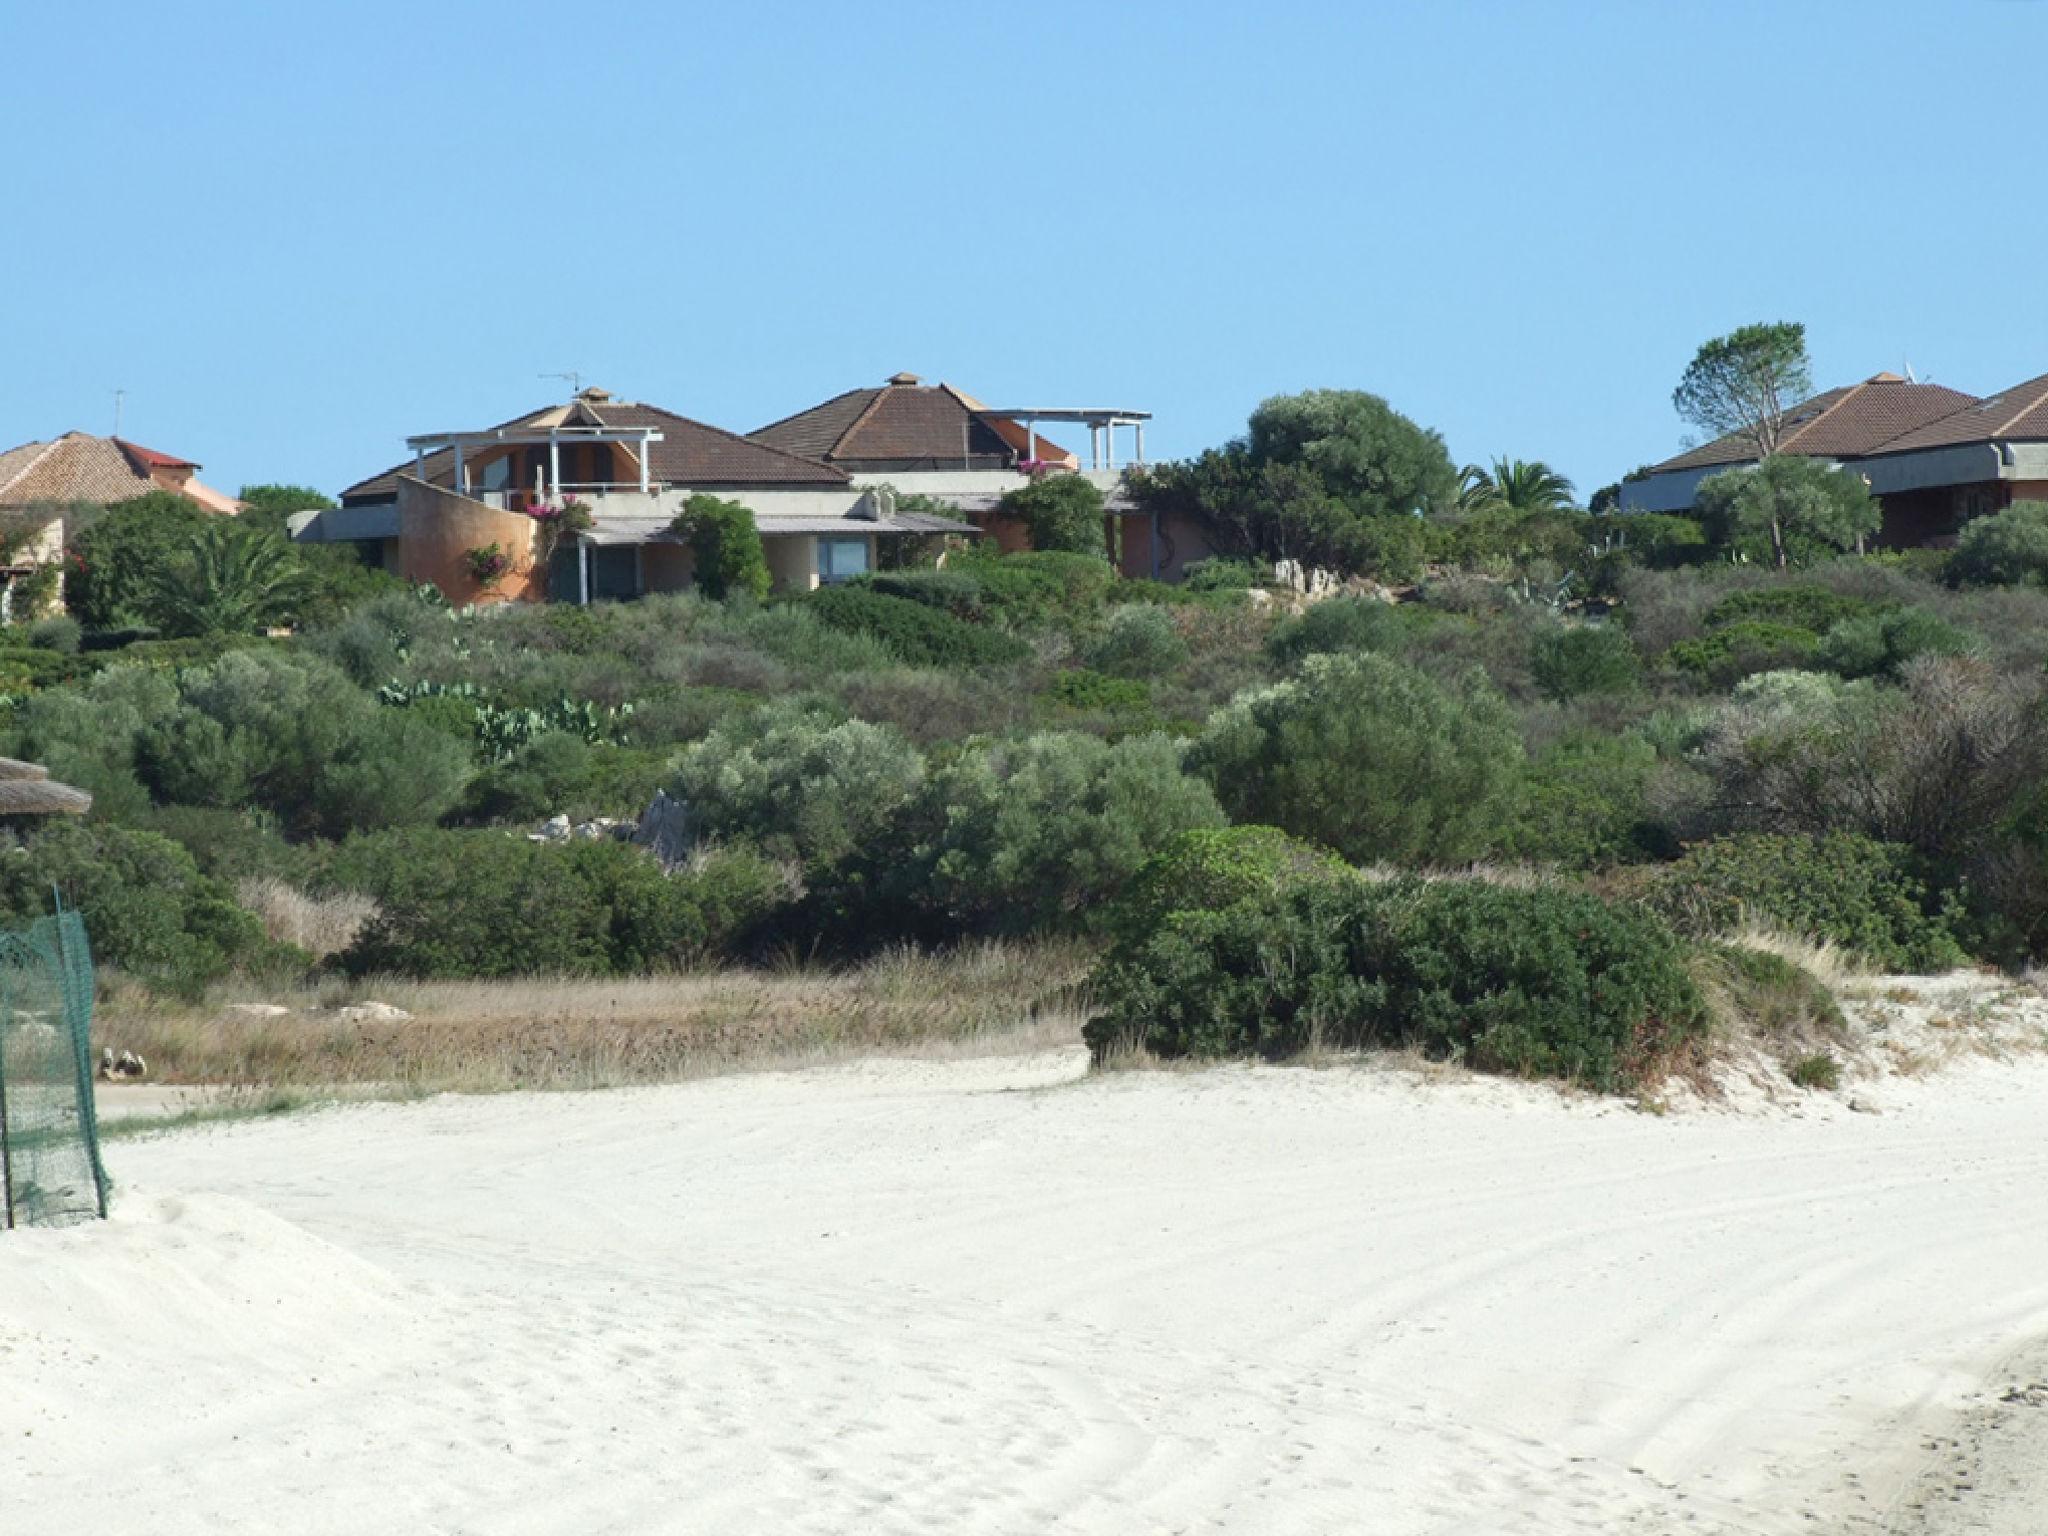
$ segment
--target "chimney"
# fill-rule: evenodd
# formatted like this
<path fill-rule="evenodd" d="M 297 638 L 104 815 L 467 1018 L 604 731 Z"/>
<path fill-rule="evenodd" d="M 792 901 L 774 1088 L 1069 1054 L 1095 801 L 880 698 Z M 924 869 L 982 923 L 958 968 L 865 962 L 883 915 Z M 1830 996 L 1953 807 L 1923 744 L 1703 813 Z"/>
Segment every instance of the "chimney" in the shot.
<path fill-rule="evenodd" d="M 919 385 L 921 381 L 918 375 L 908 372 L 900 372 L 888 377 L 887 384 L 891 386 L 902 387 L 914 387 Z"/>
<path fill-rule="evenodd" d="M 592 403 L 602 403 L 612 399 L 611 392 L 593 384 L 578 391 L 576 398 Z"/>

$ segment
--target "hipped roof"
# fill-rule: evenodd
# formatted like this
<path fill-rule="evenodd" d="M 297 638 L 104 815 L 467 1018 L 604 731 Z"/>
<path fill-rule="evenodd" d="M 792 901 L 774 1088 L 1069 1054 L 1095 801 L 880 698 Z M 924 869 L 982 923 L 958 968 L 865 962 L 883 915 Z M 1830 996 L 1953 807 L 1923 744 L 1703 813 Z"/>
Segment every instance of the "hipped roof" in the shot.
<path fill-rule="evenodd" d="M 659 430 L 663 438 L 649 444 L 649 477 L 652 484 L 698 487 L 825 487 L 843 485 L 848 479 L 846 473 L 653 406 L 612 400 L 601 391 L 587 391 L 569 404 L 545 407 L 505 421 L 488 430 L 577 426 Z M 408 460 L 342 491 L 342 501 L 358 503 L 396 498 L 398 477 L 416 473 L 413 461 Z M 452 488 L 454 468 L 453 450 L 441 450 L 426 455 L 424 478 L 433 484 Z"/>

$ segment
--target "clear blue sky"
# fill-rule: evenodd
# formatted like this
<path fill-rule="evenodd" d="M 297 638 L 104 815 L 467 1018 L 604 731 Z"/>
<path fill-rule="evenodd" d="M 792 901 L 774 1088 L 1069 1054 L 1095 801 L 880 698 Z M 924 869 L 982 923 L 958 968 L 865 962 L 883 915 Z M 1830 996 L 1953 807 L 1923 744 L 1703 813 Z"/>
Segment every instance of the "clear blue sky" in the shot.
<path fill-rule="evenodd" d="M 1265 395 L 1314 386 L 1368 388 L 1445 435 L 1455 458 L 1546 457 L 1587 490 L 1679 445 L 1669 391 L 1699 340 L 1753 319 L 1803 319 L 1824 384 L 1910 363 L 1938 381 L 1983 393 L 2048 369 L 2048 208 L 2035 173 L 2048 8 L 2021 0 L 1413 0 L 1409 3 L 918 4 L 206 3 L 0 4 L 0 447 L 76 427 L 104 433 L 121 386 L 129 437 L 203 462 L 213 484 L 296 479 L 330 491 L 401 458 L 407 433 L 484 425 L 567 393 L 556 369 L 742 432 L 900 368 L 955 382 L 991 401 L 1149 407 L 1155 458 L 1223 441 Z"/>

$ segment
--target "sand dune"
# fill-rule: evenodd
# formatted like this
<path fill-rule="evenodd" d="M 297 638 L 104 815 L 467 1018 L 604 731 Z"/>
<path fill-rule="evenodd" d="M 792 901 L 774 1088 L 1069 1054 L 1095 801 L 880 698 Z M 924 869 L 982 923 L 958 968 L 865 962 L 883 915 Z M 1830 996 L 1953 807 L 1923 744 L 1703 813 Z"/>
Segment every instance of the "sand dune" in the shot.
<path fill-rule="evenodd" d="M 857 1066 L 616 1093 L 366 1106 L 116 1144 L 117 1220 L 105 1226 L 0 1238 L 0 1530 L 7 1532 L 1044 1532 L 1787 1532 L 1903 1529 L 1957 1465 L 1951 1441 L 1993 1405 L 2016 1351 L 2048 1335 L 2048 1063 L 1970 1064 L 1899 1089 L 1876 1116 L 1816 1096 L 1810 1113 L 1650 1115 L 1523 1085 L 1355 1067 L 1130 1074 L 1077 1083 L 1074 1057 Z"/>

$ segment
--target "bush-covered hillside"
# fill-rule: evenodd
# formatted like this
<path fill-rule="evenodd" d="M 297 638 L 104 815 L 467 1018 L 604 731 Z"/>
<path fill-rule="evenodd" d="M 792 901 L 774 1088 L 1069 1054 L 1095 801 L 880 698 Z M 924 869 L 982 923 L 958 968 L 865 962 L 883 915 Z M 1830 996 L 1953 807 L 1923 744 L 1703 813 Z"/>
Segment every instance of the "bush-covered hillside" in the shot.
<path fill-rule="evenodd" d="M 177 533 L 113 512 L 88 531 L 96 570 L 72 589 L 77 617 L 0 633 L 0 752 L 40 761 L 97 797 L 84 825 L 15 828 L 0 895 L 21 916 L 59 889 L 85 911 L 104 959 L 166 990 L 192 992 L 228 974 L 612 975 L 794 954 L 849 961 L 899 945 L 1061 934 L 1103 947 L 1098 1045 L 1213 1053 L 1397 1041 L 1494 1068 L 1620 1083 L 1666 1059 L 1704 1027 L 1689 948 L 1748 925 L 1791 930 L 1890 967 L 2031 963 L 2048 953 L 2048 602 L 2025 508 L 1943 556 L 1856 554 L 1788 537 L 1784 570 L 1758 559 L 1755 530 L 1579 512 L 1526 464 L 1459 484 L 1433 433 L 1337 394 L 1264 408 L 1248 440 L 1139 482 L 1140 501 L 1202 518 L 1225 554 L 1182 587 L 1124 580 L 1065 523 L 1061 550 L 1003 556 L 977 549 L 803 596 L 660 596 L 629 604 L 454 610 L 372 574 L 227 550 L 203 602 L 173 595 Z M 658 790 L 680 801 L 694 854 L 672 875 L 629 845 L 528 841 L 545 816 L 636 818 Z M 1278 540 L 1361 580 L 1316 602 L 1253 585 Z M 257 888 L 358 916 L 310 946 L 259 920 Z M 1547 870 L 1502 889 L 1487 871 Z"/>

